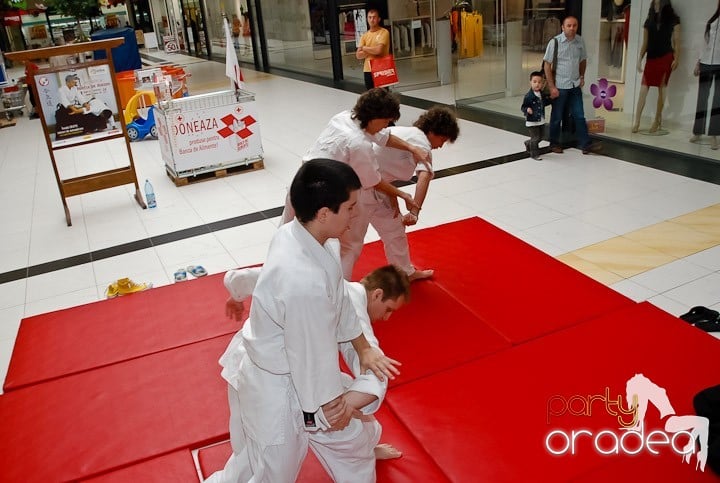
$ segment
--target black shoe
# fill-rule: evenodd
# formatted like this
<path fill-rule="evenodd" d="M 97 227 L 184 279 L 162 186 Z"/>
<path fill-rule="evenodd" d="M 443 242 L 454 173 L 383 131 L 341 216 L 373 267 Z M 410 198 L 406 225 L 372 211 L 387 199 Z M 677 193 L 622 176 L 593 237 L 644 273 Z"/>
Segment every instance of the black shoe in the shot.
<path fill-rule="evenodd" d="M 703 306 L 696 306 L 689 311 L 685 314 L 679 316 L 679 318 L 689 323 L 693 324 L 716 321 L 720 316 L 719 312 L 708 308 Z"/>
<path fill-rule="evenodd" d="M 603 147 L 601 143 L 597 142 L 596 143 L 592 143 L 581 149 L 583 154 L 597 153 L 601 152 Z"/>

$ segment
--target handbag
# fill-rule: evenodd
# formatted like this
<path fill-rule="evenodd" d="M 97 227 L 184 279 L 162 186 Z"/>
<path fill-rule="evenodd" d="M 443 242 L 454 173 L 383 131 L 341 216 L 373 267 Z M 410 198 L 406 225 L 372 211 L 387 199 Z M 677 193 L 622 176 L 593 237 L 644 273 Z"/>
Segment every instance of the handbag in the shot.
<path fill-rule="evenodd" d="M 373 81 L 374 87 L 388 87 L 399 83 L 394 57 L 391 54 L 370 60 L 371 73 Z"/>

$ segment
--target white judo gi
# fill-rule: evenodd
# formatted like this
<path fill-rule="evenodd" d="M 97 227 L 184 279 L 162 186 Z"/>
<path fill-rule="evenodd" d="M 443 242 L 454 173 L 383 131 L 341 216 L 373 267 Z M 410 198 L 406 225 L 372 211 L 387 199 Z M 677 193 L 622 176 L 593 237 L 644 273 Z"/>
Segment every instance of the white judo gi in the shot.
<path fill-rule="evenodd" d="M 257 280 L 249 319 L 231 342 L 220 360 L 223 378 L 229 382 L 230 429 L 233 454 L 223 470 L 212 475 L 208 482 L 294 482 L 310 443 L 327 470 L 337 481 L 372 482 L 375 478 L 375 461 L 373 449 L 379 438 L 379 424 L 364 424 L 356 418 L 343 431 L 327 432 L 338 438 L 335 444 L 303 428 L 303 412 L 314 413 L 317 421 L 324 421 L 320 406 L 343 393 L 348 381 L 343 381 L 337 362 L 337 342 L 351 340 L 359 336 L 361 329 L 353 301 L 358 297 L 357 290 L 347 287 L 341 276 L 337 240 L 329 240 L 322 248 L 296 220 L 281 227 L 271 243 L 268 261 L 261 270 L 228 272 L 225 284 L 236 301 L 245 298 Z M 373 374 L 376 384 L 365 382 L 364 391 L 384 397 L 385 388 Z"/>
<path fill-rule="evenodd" d="M 364 239 L 368 224 L 372 224 L 383 242 L 386 258 L 389 264 L 394 264 L 410 275 L 415 272 L 415 268 L 411 263 L 406 232 L 401 216 L 397 216 L 390 196 L 385 193 L 376 191 L 373 205 L 366 205 L 368 216 L 364 225 L 358 227 Z M 375 145 L 374 150 L 382 179 L 390 183 L 394 181 L 409 181 L 415 173 L 426 171 L 432 173 L 431 157 L 426 163 L 417 163 L 411 152 L 394 148 Z M 431 145 L 425 133 L 417 127 L 394 126 L 389 128 L 391 134 L 402 139 L 408 143 L 422 148 L 431 154 Z"/>
<path fill-rule="evenodd" d="M 312 147 L 303 157 L 303 162 L 318 158 L 332 159 L 343 162 L 351 166 L 360 179 L 362 187 L 349 229 L 340 239 L 343 274 L 346 279 L 350 279 L 354 265 L 361 253 L 368 220 L 366 207 L 376 205 L 374 186 L 382 180 L 373 150 L 373 145 L 386 146 L 391 132 L 386 128 L 371 136 L 362 129 L 359 122 L 352 119 L 352 112 L 347 110 L 333 116 Z M 282 217 L 283 223 L 292 220 L 295 214 L 288 197 Z"/>

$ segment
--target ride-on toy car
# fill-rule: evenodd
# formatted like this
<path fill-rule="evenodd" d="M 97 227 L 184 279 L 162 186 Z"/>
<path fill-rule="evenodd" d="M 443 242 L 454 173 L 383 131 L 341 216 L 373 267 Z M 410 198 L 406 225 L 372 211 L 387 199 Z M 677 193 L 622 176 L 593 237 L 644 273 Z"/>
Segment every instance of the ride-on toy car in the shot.
<path fill-rule="evenodd" d="M 135 117 L 132 122 L 128 123 L 126 126 L 127 133 L 130 141 L 135 141 L 144 139 L 148 134 L 157 140 L 158 134 L 155 119 L 155 107 L 152 106 L 148 109 L 147 118 L 143 118 L 140 116 Z"/>

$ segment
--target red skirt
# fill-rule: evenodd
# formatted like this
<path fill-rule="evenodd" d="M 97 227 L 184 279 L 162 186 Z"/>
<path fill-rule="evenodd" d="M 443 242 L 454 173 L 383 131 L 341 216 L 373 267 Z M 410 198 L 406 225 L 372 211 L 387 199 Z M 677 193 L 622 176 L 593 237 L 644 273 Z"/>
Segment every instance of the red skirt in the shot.
<path fill-rule="evenodd" d="M 672 70 L 671 66 L 674 59 L 674 54 L 671 52 L 658 58 L 647 59 L 643 74 L 642 83 L 643 85 L 656 87 L 667 85 Z"/>

